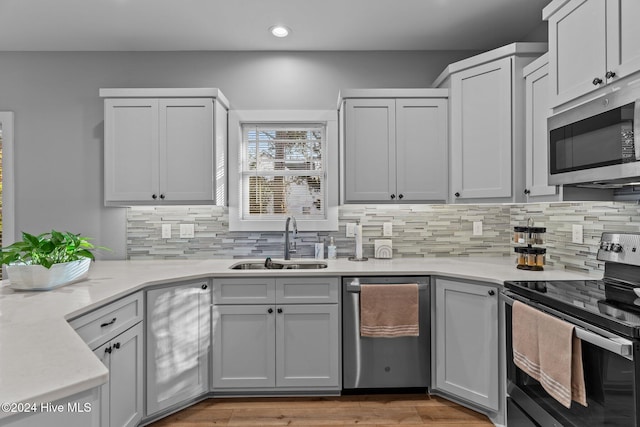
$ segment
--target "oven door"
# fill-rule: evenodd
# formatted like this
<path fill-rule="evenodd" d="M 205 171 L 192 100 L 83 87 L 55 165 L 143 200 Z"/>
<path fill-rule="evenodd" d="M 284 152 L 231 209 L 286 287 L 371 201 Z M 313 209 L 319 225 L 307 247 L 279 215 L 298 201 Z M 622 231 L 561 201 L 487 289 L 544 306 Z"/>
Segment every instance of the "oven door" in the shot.
<path fill-rule="evenodd" d="M 501 296 L 504 306 L 506 334 L 507 391 L 508 397 L 508 426 L 534 425 L 545 426 L 609 426 L 638 426 L 640 421 L 637 387 L 640 382 L 638 376 L 638 343 L 622 338 L 519 296 L 506 290 Z M 588 407 L 573 402 L 569 410 L 548 394 L 537 381 L 520 370 L 513 362 L 511 321 L 513 301 L 517 299 L 524 303 L 576 325 L 576 335 L 582 340 L 582 354 Z M 532 424 L 522 422 L 523 416 Z"/>

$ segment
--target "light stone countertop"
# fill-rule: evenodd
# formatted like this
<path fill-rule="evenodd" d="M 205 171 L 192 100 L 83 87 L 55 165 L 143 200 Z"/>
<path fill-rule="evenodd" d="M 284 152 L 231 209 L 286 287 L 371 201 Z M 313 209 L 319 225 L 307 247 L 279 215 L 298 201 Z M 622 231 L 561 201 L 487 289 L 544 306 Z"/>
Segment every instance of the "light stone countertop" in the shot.
<path fill-rule="evenodd" d="M 355 262 L 344 259 L 328 260 L 328 268 L 317 270 L 230 270 L 229 266 L 241 260 L 98 261 L 92 264 L 88 280 L 44 292 L 13 291 L 5 280 L 0 286 L 0 402 L 51 402 L 99 386 L 107 381 L 109 372 L 66 321 L 149 286 L 195 279 L 214 277 L 350 276 L 381 275 L 428 275 L 480 281 L 501 285 L 505 280 L 565 280 L 598 279 L 602 277 L 601 272 L 591 275 L 548 267 L 542 272 L 525 271 L 516 269 L 513 257 L 452 257 L 448 258 L 405 258 L 389 260 L 370 259 L 365 262 Z M 0 412 L 0 418 L 10 415 Z"/>

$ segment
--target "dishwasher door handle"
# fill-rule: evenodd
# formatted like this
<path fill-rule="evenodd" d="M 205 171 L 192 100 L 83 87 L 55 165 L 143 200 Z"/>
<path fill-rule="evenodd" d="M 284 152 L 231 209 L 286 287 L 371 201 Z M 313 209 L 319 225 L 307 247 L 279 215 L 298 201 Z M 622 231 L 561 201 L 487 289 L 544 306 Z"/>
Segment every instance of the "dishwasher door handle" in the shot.
<path fill-rule="evenodd" d="M 354 293 L 360 293 L 361 289 L 361 284 L 352 282 L 352 283 L 347 284 L 346 287 L 347 292 Z M 425 283 L 418 283 L 418 290 L 420 291 L 428 288 L 429 284 Z M 390 284 L 388 285 L 409 284 L 415 284 L 415 282 L 410 282 L 408 283 L 396 283 Z M 366 283 L 363 285 L 367 285 Z"/>

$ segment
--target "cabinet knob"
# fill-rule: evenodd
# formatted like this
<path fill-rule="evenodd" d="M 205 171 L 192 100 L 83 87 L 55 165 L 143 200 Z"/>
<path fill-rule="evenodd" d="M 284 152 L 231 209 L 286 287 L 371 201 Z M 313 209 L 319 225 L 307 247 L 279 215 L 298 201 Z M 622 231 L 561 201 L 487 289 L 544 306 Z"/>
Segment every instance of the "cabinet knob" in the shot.
<path fill-rule="evenodd" d="M 161 197 L 159 198 L 164 200 L 165 199 L 165 195 L 163 194 L 162 194 L 159 196 Z"/>
<path fill-rule="evenodd" d="M 106 348 L 105 349 L 105 353 L 110 354 L 112 351 L 112 347 L 110 346 Z"/>
<path fill-rule="evenodd" d="M 403 194 L 399 194 L 398 198 L 401 199 L 403 199 L 404 195 L 403 197 Z"/>
<path fill-rule="evenodd" d="M 609 79 L 610 79 L 616 76 L 616 73 L 613 71 L 607 71 L 605 75 L 606 78 Z"/>
<path fill-rule="evenodd" d="M 120 349 L 121 344 L 119 343 L 121 342 L 118 342 L 114 344 L 113 347 L 115 349 Z"/>
<path fill-rule="evenodd" d="M 200 287 L 204 290 L 206 290 L 208 287 L 208 285 L 206 284 L 204 284 Z"/>
<path fill-rule="evenodd" d="M 601 78 L 597 77 L 595 77 L 592 82 L 593 84 L 593 85 L 597 86 L 603 83 L 603 80 Z"/>
<path fill-rule="evenodd" d="M 495 295 L 495 291 L 493 290 L 489 290 L 488 293 L 488 295 L 493 296 Z"/>
<path fill-rule="evenodd" d="M 270 308 L 266 311 L 270 314 L 274 313 L 273 312 L 273 309 L 271 308 Z"/>
<path fill-rule="evenodd" d="M 396 198 L 396 195 L 395 194 L 391 194 L 390 198 L 392 199 L 392 200 Z"/>
<path fill-rule="evenodd" d="M 460 197 L 460 193 L 458 192 L 457 191 L 454 195 L 456 196 L 454 197 Z"/>
<path fill-rule="evenodd" d="M 283 309 L 282 308 L 278 308 L 277 311 L 278 313 L 282 313 L 283 311 Z"/>
<path fill-rule="evenodd" d="M 530 190 L 528 189 L 524 189 L 523 193 L 526 195 L 529 195 L 530 194 Z"/>
<path fill-rule="evenodd" d="M 156 200 L 157 199 L 157 195 L 155 194 L 153 194 L 152 197 L 152 199 Z"/>

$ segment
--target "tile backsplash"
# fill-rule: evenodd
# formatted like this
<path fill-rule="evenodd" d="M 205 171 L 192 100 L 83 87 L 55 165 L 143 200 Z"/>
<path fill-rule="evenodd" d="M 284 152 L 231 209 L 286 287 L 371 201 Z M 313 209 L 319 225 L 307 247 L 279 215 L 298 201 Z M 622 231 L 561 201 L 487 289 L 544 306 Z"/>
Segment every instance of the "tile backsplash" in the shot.
<path fill-rule="evenodd" d="M 512 226 L 525 225 L 530 217 L 536 225 L 546 227 L 545 244 L 547 251 L 547 263 L 575 270 L 587 271 L 602 268 L 595 258 L 600 235 L 605 230 L 640 232 L 640 208 L 636 202 L 558 202 L 559 203 L 439 205 L 346 205 L 339 208 L 339 230 L 335 232 L 305 232 L 302 225 L 296 238 L 297 252 L 294 257 L 313 257 L 315 242 L 325 241 L 325 249 L 331 235 L 335 238 L 339 258 L 353 255 L 355 251 L 355 239 L 345 237 L 347 223 L 359 220 L 363 226 L 363 256 L 374 257 L 374 239 L 382 239 L 383 222 L 393 223 L 393 257 L 492 256 L 513 256 Z M 127 254 L 129 259 L 169 259 L 246 258 L 283 257 L 284 232 L 228 232 L 228 208 L 212 206 L 170 206 L 164 207 L 132 207 L 127 209 Z M 584 228 L 584 244 L 571 244 L 572 224 L 582 224 Z M 195 224 L 195 239 L 179 239 L 179 224 Z M 171 224 L 173 237 L 167 240 L 161 237 L 161 224 Z M 482 221 L 483 233 L 480 237 L 472 234 L 474 221 Z"/>

